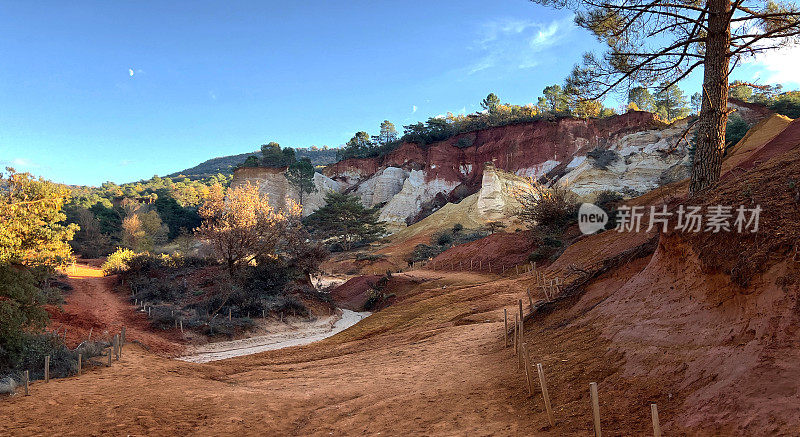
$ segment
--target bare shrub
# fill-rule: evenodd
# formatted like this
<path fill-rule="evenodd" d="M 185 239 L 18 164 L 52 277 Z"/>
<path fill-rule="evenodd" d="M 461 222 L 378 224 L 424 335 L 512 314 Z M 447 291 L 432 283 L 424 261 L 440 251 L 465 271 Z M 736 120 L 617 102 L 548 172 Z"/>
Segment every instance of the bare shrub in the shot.
<path fill-rule="evenodd" d="M 575 194 L 565 188 L 557 186 L 550 188 L 544 184 L 531 180 L 530 184 L 524 188 L 517 189 L 512 195 L 520 205 L 516 215 L 531 228 L 539 227 L 551 230 L 562 230 L 574 221 L 577 215 L 578 203 Z"/>

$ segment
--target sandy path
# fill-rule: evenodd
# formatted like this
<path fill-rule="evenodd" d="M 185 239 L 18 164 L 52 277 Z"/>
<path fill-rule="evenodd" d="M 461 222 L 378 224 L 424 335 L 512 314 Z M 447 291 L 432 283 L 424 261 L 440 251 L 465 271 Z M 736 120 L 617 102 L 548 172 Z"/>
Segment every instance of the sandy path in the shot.
<path fill-rule="evenodd" d="M 247 355 L 294 346 L 300 346 L 319 341 L 336 334 L 354 325 L 372 313 L 368 312 L 356 312 L 341 308 L 341 315 L 336 315 L 319 319 L 312 323 L 302 325 L 298 328 L 287 331 L 267 334 L 238 340 L 210 343 L 191 349 L 188 355 L 178 358 L 183 361 L 198 363 L 203 363 Z"/>
<path fill-rule="evenodd" d="M 61 311 L 53 311 L 49 329 L 67 329 L 67 341 L 70 346 L 74 346 L 87 339 L 90 331 L 93 339 L 109 339 L 125 325 L 128 341 L 139 341 L 155 352 L 170 354 L 176 354 L 184 348 L 178 342 L 177 333 L 154 333 L 149 330 L 149 322 L 144 314 L 136 311 L 133 305 L 121 294 L 112 292 L 115 277 L 104 277 L 101 269 L 84 264 L 79 264 L 68 270 L 69 282 L 74 288 L 71 292 L 65 293 L 65 301 Z"/>
<path fill-rule="evenodd" d="M 501 337 L 502 317 L 501 303 L 511 302 L 524 291 L 508 285 L 498 288 L 473 284 L 456 286 L 464 277 L 436 271 L 435 278 L 396 305 L 380 311 L 332 337 L 304 346 L 288 348 L 203 364 L 190 363 L 159 357 L 131 345 L 120 364 L 87 372 L 83 376 L 32 384 L 32 396 L 0 400 L 0 435 L 233 435 L 497 435 L 534 434 L 543 430 L 539 411 L 520 387 L 524 378 L 512 370 L 511 349 L 503 349 Z"/>

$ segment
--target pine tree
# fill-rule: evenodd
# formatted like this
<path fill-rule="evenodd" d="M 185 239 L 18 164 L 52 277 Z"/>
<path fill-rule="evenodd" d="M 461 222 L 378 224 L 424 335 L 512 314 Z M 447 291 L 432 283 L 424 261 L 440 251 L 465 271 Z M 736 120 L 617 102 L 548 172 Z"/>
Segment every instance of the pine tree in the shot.
<path fill-rule="evenodd" d="M 287 180 L 297 189 L 301 206 L 304 201 L 304 195 L 312 193 L 317 191 L 314 181 L 315 170 L 309 158 L 305 157 L 291 165 L 287 170 L 286 175 Z"/>
<path fill-rule="evenodd" d="M 385 233 L 385 229 L 378 219 L 379 210 L 375 208 L 365 208 L 356 196 L 343 193 L 329 192 L 325 197 L 326 205 L 305 218 L 305 222 L 315 234 L 325 239 L 330 238 L 339 242 L 344 250 L 349 250 L 356 245 L 373 241 Z"/>

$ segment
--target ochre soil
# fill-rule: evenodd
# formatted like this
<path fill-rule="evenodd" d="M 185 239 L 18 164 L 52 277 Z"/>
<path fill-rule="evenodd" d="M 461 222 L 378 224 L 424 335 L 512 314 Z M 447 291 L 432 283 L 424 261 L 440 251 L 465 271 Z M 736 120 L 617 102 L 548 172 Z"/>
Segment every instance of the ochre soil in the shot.
<path fill-rule="evenodd" d="M 105 277 L 96 260 L 87 260 L 68 268 L 64 273 L 69 274 L 69 282 L 75 289 L 65 293 L 65 303 L 60 309 L 53 307 L 47 309 L 51 316 L 48 330 L 58 330 L 62 336 L 66 327 L 67 345 L 73 348 L 88 338 L 91 330 L 92 339 L 108 340 L 116 334 L 125 326 L 128 341 L 141 342 L 154 353 L 171 356 L 179 354 L 183 349 L 178 332 L 161 332 L 155 333 L 150 330 L 148 319 L 144 313 L 136 310 L 133 304 L 118 293 L 112 292 L 115 277 Z"/>
<path fill-rule="evenodd" d="M 70 343 L 94 325 L 112 332 L 121 324 L 128 326 L 129 338 L 138 339 L 151 350 L 128 344 L 122 360 L 109 368 L 95 367 L 81 376 L 32 384 L 30 397 L 18 396 L 0 400 L 0 435 L 553 435 L 592 435 L 589 382 L 598 382 L 604 435 L 651 435 L 650 403 L 657 403 L 664 435 L 800 435 L 800 257 L 797 246 L 799 209 L 800 153 L 796 148 L 758 164 L 692 201 L 702 205 L 759 204 L 764 208 L 762 230 L 756 234 L 700 234 L 696 237 L 608 231 L 576 240 L 543 274 L 564 278 L 564 289 L 553 303 L 535 302 L 532 314 L 525 291 L 537 283 L 532 273 L 501 277 L 474 272 L 414 271 L 402 273 L 404 286 L 396 290 L 395 302 L 346 331 L 314 344 L 205 364 L 193 364 L 167 359 L 174 341 L 146 330 L 146 321 L 110 289 L 111 279 L 99 277 L 96 269 L 83 268 L 70 280 L 76 288 L 64 309 Z M 541 363 L 547 376 L 557 424 L 548 426 L 540 391 L 530 395 L 511 348 L 504 348 L 503 309 L 513 317 L 519 300 L 525 302 L 525 338 L 533 363 Z M 670 203 L 683 197 L 685 182 L 638 199 L 638 205 Z M 387 253 L 394 257 L 413 248 L 396 241 Z M 787 143 L 782 136 L 775 149 L 784 150 Z"/>

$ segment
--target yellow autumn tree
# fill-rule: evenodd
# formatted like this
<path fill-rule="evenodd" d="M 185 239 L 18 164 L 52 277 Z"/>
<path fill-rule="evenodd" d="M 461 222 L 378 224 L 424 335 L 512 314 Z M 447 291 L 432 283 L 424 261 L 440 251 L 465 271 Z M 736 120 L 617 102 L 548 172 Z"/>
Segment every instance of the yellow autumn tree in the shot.
<path fill-rule="evenodd" d="M 78 226 L 74 224 L 64 225 L 65 214 L 61 211 L 71 192 L 65 187 L 40 178 L 36 179 L 28 173 L 18 173 L 12 168 L 6 168 L 6 174 L 0 173 L 0 263 L 10 263 L 31 266 L 43 265 L 55 267 L 71 262 L 73 258 L 68 242 L 72 239 Z"/>
<path fill-rule="evenodd" d="M 217 256 L 225 263 L 231 276 L 235 275 L 240 267 L 259 260 L 276 256 L 284 238 L 284 232 L 290 228 L 292 224 L 298 222 L 301 216 L 301 207 L 289 199 L 286 206 L 279 210 L 270 205 L 268 197 L 260 194 L 256 185 L 248 183 L 227 189 L 227 194 L 217 184 L 211 189 L 208 197 L 199 211 L 203 221 L 195 233 L 209 245 Z"/>

